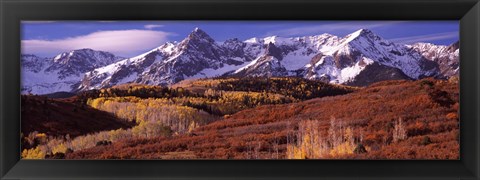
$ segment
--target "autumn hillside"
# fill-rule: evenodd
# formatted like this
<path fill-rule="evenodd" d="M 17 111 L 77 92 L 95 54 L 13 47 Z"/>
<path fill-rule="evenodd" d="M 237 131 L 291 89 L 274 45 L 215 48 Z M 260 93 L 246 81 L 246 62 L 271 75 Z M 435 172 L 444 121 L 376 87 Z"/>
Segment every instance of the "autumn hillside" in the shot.
<path fill-rule="evenodd" d="M 185 80 L 172 86 L 172 88 L 184 88 L 192 92 L 203 93 L 209 89 L 212 89 L 222 91 L 239 91 L 248 92 L 271 93 L 279 94 L 301 100 L 310 99 L 320 97 L 340 95 L 352 92 L 359 88 L 341 85 L 331 84 L 316 80 L 311 80 L 295 77 L 275 77 L 271 78 L 253 77 L 245 77 L 243 78 L 217 78 L 209 79 Z"/>
<path fill-rule="evenodd" d="M 111 144 L 84 149 L 67 154 L 66 158 L 73 159 L 177 159 L 193 158 L 212 159 L 318 159 L 344 158 L 353 159 L 459 159 L 459 121 L 457 113 L 459 108 L 458 82 L 428 79 L 416 81 L 388 81 L 380 82 L 344 95 L 324 96 L 300 102 L 271 104 L 266 104 L 246 109 L 192 130 L 188 133 L 172 136 L 138 138 L 118 141 Z M 245 88 L 236 90 L 255 91 L 247 86 L 238 86 Z M 282 88 L 273 88 L 277 94 L 282 94 Z M 298 98 L 309 99 L 307 94 Z"/>
<path fill-rule="evenodd" d="M 51 99 L 43 96 L 23 95 L 22 94 L 21 101 L 22 108 L 21 109 L 22 123 L 21 130 L 23 137 L 23 148 L 27 148 L 35 144 L 33 141 L 41 136 L 58 137 L 63 137 L 67 136 L 71 138 L 78 136 L 100 131 L 116 129 L 122 128 L 126 129 L 132 127 L 134 123 L 124 121 L 115 116 L 110 113 L 98 110 L 88 106 L 74 103 L 71 99 Z"/>
<path fill-rule="evenodd" d="M 128 128 L 134 125 L 118 118 L 109 113 L 97 110 L 88 106 L 76 104 L 67 99 L 52 99 L 40 96 L 34 96 L 22 95 L 22 133 L 28 134 L 34 131 L 38 131 L 53 136 L 64 136 L 68 134 L 72 137 L 103 130 L 123 128 Z"/>
<path fill-rule="evenodd" d="M 79 94 L 77 100 L 82 103 L 88 103 L 89 100 L 102 100 L 101 98 L 136 97 L 142 99 L 167 99 L 174 104 L 202 110 L 212 115 L 221 116 L 230 115 L 239 111 L 261 105 L 272 104 L 282 104 L 301 101 L 314 98 L 339 95 L 350 93 L 358 89 L 354 87 L 330 84 L 319 81 L 300 78 L 289 77 L 285 78 L 277 77 L 279 78 L 220 78 L 210 79 L 188 80 L 177 84 L 171 87 L 152 86 L 137 84 L 125 84 L 103 89 L 86 91 Z M 103 109 L 99 108 L 102 110 L 115 113 L 115 110 Z"/>
<path fill-rule="evenodd" d="M 22 138 L 28 145 L 23 146 L 22 157 L 27 158 L 63 158 L 65 154 L 86 149 L 93 147 L 106 145 L 128 139 L 181 136 L 190 133 L 196 129 L 222 119 L 243 110 L 265 105 L 284 104 L 299 102 L 308 99 L 346 94 L 359 90 L 352 87 L 328 84 L 320 81 L 308 80 L 301 78 L 217 78 L 213 79 L 202 79 L 179 84 L 173 87 L 153 86 L 138 84 L 124 84 L 102 89 L 97 89 L 81 92 L 72 97 L 61 99 L 51 99 L 46 97 L 24 96 L 23 109 L 27 112 L 24 126 L 26 137 Z M 117 126 L 111 122 L 111 118 L 116 120 L 112 122 L 131 126 Z M 95 112 L 105 116 L 95 114 Z"/>

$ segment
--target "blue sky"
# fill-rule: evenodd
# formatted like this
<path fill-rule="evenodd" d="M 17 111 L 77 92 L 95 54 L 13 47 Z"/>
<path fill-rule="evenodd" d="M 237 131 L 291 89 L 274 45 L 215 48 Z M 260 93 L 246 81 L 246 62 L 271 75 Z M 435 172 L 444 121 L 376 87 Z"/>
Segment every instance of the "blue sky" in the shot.
<path fill-rule="evenodd" d="M 214 39 L 220 42 L 235 37 L 244 40 L 254 37 L 264 37 L 274 35 L 285 37 L 295 37 L 328 33 L 342 37 L 359 29 L 364 28 L 369 29 L 380 36 L 391 41 L 405 43 L 426 42 L 444 45 L 451 44 L 459 39 L 459 21 L 454 21 L 22 21 L 22 52 L 47 57 L 51 57 L 63 52 L 83 48 L 89 48 L 107 51 L 126 57 L 134 56 L 159 46 L 168 41 L 182 41 L 196 26 L 206 32 Z"/>

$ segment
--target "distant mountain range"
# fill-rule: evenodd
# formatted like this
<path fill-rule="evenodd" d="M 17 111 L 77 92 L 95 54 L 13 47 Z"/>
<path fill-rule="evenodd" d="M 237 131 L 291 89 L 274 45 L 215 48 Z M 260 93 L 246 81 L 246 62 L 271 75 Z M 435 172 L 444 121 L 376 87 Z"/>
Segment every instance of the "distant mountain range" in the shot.
<path fill-rule="evenodd" d="M 97 51 L 89 49 L 82 49 L 56 55 L 54 58 L 43 58 L 29 54 L 25 54 L 21 55 L 22 79 L 22 93 L 45 94 L 56 92 L 71 92 L 78 86 L 84 76 L 85 72 L 91 71 L 97 68 L 105 66 L 123 59 L 122 57 L 118 57 L 110 53 L 101 51 Z"/>
<path fill-rule="evenodd" d="M 183 40 L 179 42 L 168 42 L 143 54 L 130 58 L 124 58 L 116 56 L 110 53 L 88 49 L 82 49 L 60 54 L 53 58 L 43 58 L 32 55 L 22 55 L 22 93 L 45 94 L 62 91 L 69 92 L 74 92 L 92 89 L 103 88 L 126 83 L 139 83 L 153 85 L 170 85 L 186 79 L 224 76 L 239 77 L 255 76 L 260 77 L 285 76 L 293 76 L 319 80 L 336 84 L 363 86 L 379 81 L 397 79 L 420 79 L 425 77 L 446 78 L 458 75 L 459 71 L 459 42 L 448 46 L 420 43 L 408 45 L 391 42 L 382 38 L 367 29 L 361 29 L 341 38 L 330 34 L 288 38 L 273 36 L 262 38 L 252 38 L 244 41 L 234 38 L 221 43 L 217 42 L 201 29 L 196 28 Z"/>

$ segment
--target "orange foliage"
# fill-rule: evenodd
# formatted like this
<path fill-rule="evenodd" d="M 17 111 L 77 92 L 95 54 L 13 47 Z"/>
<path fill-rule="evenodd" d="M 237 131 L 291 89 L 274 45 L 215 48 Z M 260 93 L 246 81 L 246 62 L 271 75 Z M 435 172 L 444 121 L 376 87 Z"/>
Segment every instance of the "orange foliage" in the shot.
<path fill-rule="evenodd" d="M 334 96 L 313 99 L 297 103 L 274 105 L 265 105 L 241 111 L 221 120 L 194 129 L 191 133 L 177 136 L 143 139 L 136 139 L 120 141 L 111 145 L 92 148 L 67 154 L 67 158 L 74 159 L 92 159 L 115 158 L 134 159 L 189 158 L 192 152 L 197 159 L 284 159 L 288 157 L 288 152 L 301 150 L 302 142 L 312 142 L 317 143 L 311 139 L 299 139 L 298 132 L 307 127 L 308 122 L 314 123 L 315 127 L 309 127 L 318 133 L 314 136 L 325 137 L 326 141 L 325 147 L 331 151 L 338 147 L 334 152 L 324 156 L 313 156 L 314 152 L 302 152 L 301 157 L 310 158 L 303 155 L 310 153 L 310 157 L 319 158 L 362 159 L 459 159 L 459 120 L 455 113 L 458 112 L 459 91 L 457 83 L 449 81 L 427 79 L 418 81 L 387 81 L 376 83 L 368 87 L 346 95 Z M 343 130 L 338 129 L 329 133 L 331 126 L 331 117 L 342 123 Z M 353 139 L 347 141 L 345 130 L 350 128 Z M 348 148 L 344 143 L 350 143 Z M 333 139 L 341 137 L 338 141 Z"/>

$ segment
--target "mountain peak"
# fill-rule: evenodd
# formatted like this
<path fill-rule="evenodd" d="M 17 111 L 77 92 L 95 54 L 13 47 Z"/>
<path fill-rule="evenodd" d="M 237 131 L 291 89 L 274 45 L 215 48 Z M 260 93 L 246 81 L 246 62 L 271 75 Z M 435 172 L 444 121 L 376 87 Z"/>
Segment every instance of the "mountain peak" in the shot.
<path fill-rule="evenodd" d="M 452 52 L 457 51 L 455 50 L 459 49 L 460 43 L 459 45 L 459 41 L 457 41 L 453 43 L 448 46 L 447 46 L 449 51 Z"/>
<path fill-rule="evenodd" d="M 53 62 L 59 64 L 71 64 L 69 65 L 75 64 L 75 66 L 85 66 L 87 67 L 92 66 L 90 69 L 94 67 L 107 65 L 122 59 L 124 59 L 123 57 L 119 57 L 109 52 L 103 51 L 99 51 L 88 48 L 84 48 L 80 49 L 72 50 L 68 52 L 64 52 L 57 55 L 53 58 Z M 86 71 L 85 68 L 78 68 L 83 70 L 80 72 Z M 52 67 L 54 69 L 58 67 Z"/>
<path fill-rule="evenodd" d="M 79 52 L 84 51 L 95 51 L 95 50 L 88 48 L 84 48 L 80 49 L 77 49 L 70 52 L 78 52 L 81 51 Z"/>
<path fill-rule="evenodd" d="M 458 43 L 460 43 L 458 39 L 457 41 L 449 45 L 450 47 L 454 47 L 459 48 L 460 44 Z"/>
<path fill-rule="evenodd" d="M 72 50 L 68 52 L 60 53 L 62 54 L 57 55 L 57 57 L 64 56 L 72 56 L 76 54 L 83 54 L 87 53 L 91 54 L 95 53 L 106 54 L 112 54 L 109 52 L 99 50 L 95 50 L 90 48 L 80 48 L 82 49 L 78 49 Z"/>
<path fill-rule="evenodd" d="M 95 53 L 99 53 L 110 54 L 114 55 L 112 53 L 104 50 L 99 50 L 88 48 L 84 48 L 80 49 L 74 50 L 76 52 L 80 52 Z"/>
<path fill-rule="evenodd" d="M 368 36 L 375 35 L 371 30 L 367 29 L 360 29 L 348 35 L 349 36 L 356 37 L 358 37 L 362 36 L 363 37 Z"/>
<path fill-rule="evenodd" d="M 360 29 L 357 31 L 363 34 L 365 34 L 374 33 L 369 29 L 361 28 L 363 29 Z"/>
<path fill-rule="evenodd" d="M 331 37 L 336 36 L 328 33 L 321 33 L 323 34 L 312 36 L 315 37 Z"/>
<path fill-rule="evenodd" d="M 206 32 L 201 29 L 197 27 L 189 34 L 200 34 L 198 35 L 206 34 Z"/>
<path fill-rule="evenodd" d="M 345 36 L 345 41 L 349 42 L 362 37 L 367 39 L 376 40 L 381 40 L 382 38 L 377 35 L 370 30 L 368 29 L 360 29 L 352 33 Z"/>
<path fill-rule="evenodd" d="M 200 39 L 204 39 L 210 42 L 214 42 L 214 40 L 204 31 L 197 27 L 189 34 L 188 39 L 195 39 L 199 40 Z"/>
<path fill-rule="evenodd" d="M 87 54 L 91 55 L 96 54 L 101 54 L 107 56 L 114 56 L 112 53 L 104 51 L 100 51 L 89 48 L 81 48 L 83 49 L 78 49 L 72 50 L 68 52 L 65 52 L 61 53 L 54 57 L 54 61 L 57 62 L 57 61 L 66 57 L 70 57 L 78 55 L 82 56 L 83 55 Z M 121 57 L 116 57 L 119 58 Z"/>
<path fill-rule="evenodd" d="M 255 37 L 248 39 L 243 42 L 248 43 L 259 43 L 260 39 L 259 41 L 259 38 Z"/>

